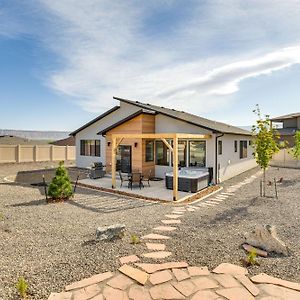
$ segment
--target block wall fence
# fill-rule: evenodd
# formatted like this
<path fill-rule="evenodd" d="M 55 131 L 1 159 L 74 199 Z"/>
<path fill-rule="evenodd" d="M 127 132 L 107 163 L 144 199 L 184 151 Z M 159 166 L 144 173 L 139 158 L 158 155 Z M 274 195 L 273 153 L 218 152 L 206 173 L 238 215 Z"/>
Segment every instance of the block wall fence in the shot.
<path fill-rule="evenodd" d="M 52 161 L 71 160 L 75 160 L 76 154 L 76 146 L 65 146 L 43 145 L 0 145 L 0 163 L 12 163 L 35 162 Z"/>

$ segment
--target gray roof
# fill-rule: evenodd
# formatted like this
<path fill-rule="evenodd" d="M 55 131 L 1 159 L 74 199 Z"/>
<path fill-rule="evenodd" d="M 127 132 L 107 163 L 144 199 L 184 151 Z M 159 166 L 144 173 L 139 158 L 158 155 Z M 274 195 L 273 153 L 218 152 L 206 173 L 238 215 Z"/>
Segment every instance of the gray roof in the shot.
<path fill-rule="evenodd" d="M 223 123 L 211 120 L 201 117 L 185 112 L 163 107 L 137 101 L 130 100 L 117 97 L 113 97 L 114 99 L 146 109 L 151 110 L 156 112 L 176 119 L 181 120 L 194 125 L 210 130 L 216 133 L 241 134 L 239 135 L 252 135 L 251 132 L 238 127 Z"/>
<path fill-rule="evenodd" d="M 286 119 L 290 119 L 300 117 L 300 112 L 295 112 L 297 113 L 292 113 L 276 117 L 272 118 L 271 117 L 271 121 L 279 121 L 279 122 Z"/>

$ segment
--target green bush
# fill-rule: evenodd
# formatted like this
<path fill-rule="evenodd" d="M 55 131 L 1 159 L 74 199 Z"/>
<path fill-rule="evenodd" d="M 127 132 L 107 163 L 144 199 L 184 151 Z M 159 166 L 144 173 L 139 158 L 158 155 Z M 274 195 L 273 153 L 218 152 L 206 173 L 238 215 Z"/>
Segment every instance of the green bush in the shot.
<path fill-rule="evenodd" d="M 24 277 L 20 277 L 17 283 L 16 287 L 21 298 L 22 299 L 26 299 L 27 295 L 28 285 L 25 280 Z"/>
<path fill-rule="evenodd" d="M 54 200 L 66 200 L 70 198 L 73 194 L 73 191 L 68 173 L 65 167 L 64 168 L 64 163 L 62 160 L 59 164 L 59 166 L 56 171 L 55 176 L 49 186 L 48 193 L 50 197 Z"/>

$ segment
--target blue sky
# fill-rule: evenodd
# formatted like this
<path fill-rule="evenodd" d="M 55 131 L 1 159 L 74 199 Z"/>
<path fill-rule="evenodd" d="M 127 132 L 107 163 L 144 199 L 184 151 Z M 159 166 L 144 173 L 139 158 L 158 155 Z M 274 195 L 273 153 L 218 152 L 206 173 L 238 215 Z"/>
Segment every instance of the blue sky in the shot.
<path fill-rule="evenodd" d="M 300 111 L 299 89 L 300 81 L 300 0 L 266 0 L 186 1 L 159 0 L 153 1 L 37 0 L 0 0 L 0 128 L 44 130 L 73 130 L 117 103 L 111 97 L 116 96 L 164 105 L 195 113 L 205 117 L 238 125 L 251 125 L 255 119 L 252 110 L 257 102 L 263 111 L 273 116 Z"/>

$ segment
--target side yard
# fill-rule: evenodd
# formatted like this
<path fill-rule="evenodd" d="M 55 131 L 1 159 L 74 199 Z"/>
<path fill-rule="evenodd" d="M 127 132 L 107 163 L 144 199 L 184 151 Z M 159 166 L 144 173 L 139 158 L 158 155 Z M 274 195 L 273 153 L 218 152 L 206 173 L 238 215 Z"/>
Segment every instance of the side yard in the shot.
<path fill-rule="evenodd" d="M 0 247 L 1 251 L 0 260 L 1 271 L 0 276 L 0 299 L 17 299 L 15 285 L 20 275 L 24 276 L 29 284 L 33 299 L 46 299 L 52 291 L 62 291 L 64 286 L 70 283 L 98 273 L 116 270 L 120 265 L 118 257 L 135 254 L 141 257 L 146 250 L 144 243 L 137 245 L 130 244 L 130 234 L 141 236 L 153 232 L 153 228 L 163 224 L 161 222 L 174 206 L 143 201 L 86 189 L 79 188 L 74 200 L 67 203 L 46 204 L 42 192 L 37 187 L 23 186 L 15 184 L 0 183 Z M 271 275 L 294 281 L 300 281 L 300 237 L 299 233 L 300 219 L 300 184 L 298 180 L 300 176 L 300 170 L 270 168 L 267 173 L 269 178 L 283 178 L 283 182 L 278 186 L 279 200 L 272 197 L 263 199 L 258 197 L 259 191 L 259 179 L 244 185 L 217 205 L 202 207 L 197 202 L 198 210 L 185 213 L 177 230 L 166 234 L 173 237 L 165 241 L 168 251 L 172 251 L 172 256 L 165 258 L 164 261 L 185 261 L 191 265 L 203 265 L 212 269 L 224 261 L 240 265 L 240 259 L 247 255 L 241 248 L 244 233 L 253 230 L 257 224 L 267 224 L 276 225 L 279 236 L 288 246 L 291 252 L 288 257 L 271 256 L 265 259 L 258 259 L 262 266 L 249 269 L 250 273 L 255 274 L 265 272 Z M 124 239 L 111 242 L 94 242 L 96 227 L 120 223 L 126 224 L 127 234 Z M 259 169 L 254 169 L 222 184 L 225 190 L 257 172 Z M 0 177 L 10 175 L 16 170 L 12 167 L 0 170 Z M 157 260 L 144 258 L 142 262 L 160 262 Z M 273 190 L 273 186 L 269 186 L 267 191 L 271 197 Z"/>

